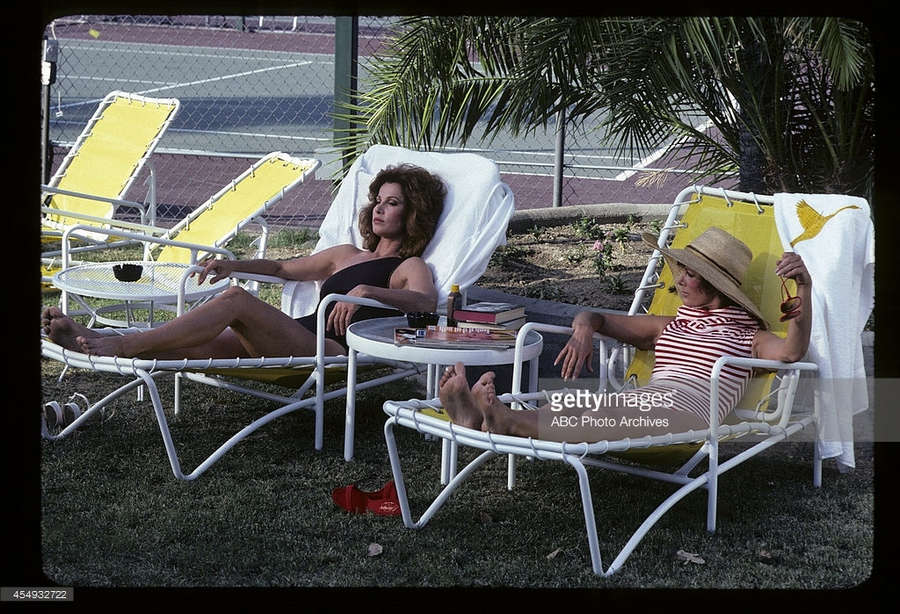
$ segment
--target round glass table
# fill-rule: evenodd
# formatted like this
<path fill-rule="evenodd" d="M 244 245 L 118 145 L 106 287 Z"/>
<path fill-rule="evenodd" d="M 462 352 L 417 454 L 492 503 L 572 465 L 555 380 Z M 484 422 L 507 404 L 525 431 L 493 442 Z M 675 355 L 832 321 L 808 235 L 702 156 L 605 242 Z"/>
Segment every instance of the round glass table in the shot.
<path fill-rule="evenodd" d="M 154 306 L 163 305 L 171 306 L 195 301 L 217 294 L 228 287 L 230 280 L 226 278 L 214 283 L 198 285 L 196 276 L 190 276 L 191 264 L 145 261 L 126 262 L 103 262 L 87 263 L 67 268 L 57 273 L 51 282 L 63 292 L 63 309 L 67 311 L 69 295 L 84 307 L 91 316 L 91 326 L 96 322 L 117 326 L 131 326 L 141 324 L 134 319 L 134 309 L 145 308 L 149 311 L 146 326 L 154 326 Z M 122 264 L 132 264 L 142 266 L 141 276 L 136 281 L 121 281 L 114 276 L 113 266 Z M 121 301 L 118 305 L 93 306 L 84 301 L 85 297 Z M 103 317 L 102 313 L 125 310 L 125 321 Z"/>

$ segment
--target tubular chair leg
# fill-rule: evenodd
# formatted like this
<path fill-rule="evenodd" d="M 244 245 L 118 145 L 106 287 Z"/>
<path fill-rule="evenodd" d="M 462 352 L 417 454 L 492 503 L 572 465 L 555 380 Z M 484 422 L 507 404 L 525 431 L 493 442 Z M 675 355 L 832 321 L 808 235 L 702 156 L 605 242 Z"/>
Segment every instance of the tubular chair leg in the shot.
<path fill-rule="evenodd" d="M 816 441 L 812 441 L 813 451 L 813 486 L 816 488 L 820 488 L 822 483 L 822 459 L 819 447 Z"/>
<path fill-rule="evenodd" d="M 393 432 L 394 420 L 389 418 L 384 425 L 385 440 L 388 450 L 392 473 L 401 509 L 401 513 L 404 524 L 407 528 L 422 528 L 446 502 L 454 491 L 479 467 L 492 457 L 496 456 L 495 452 L 487 450 L 470 462 L 452 478 L 417 521 L 413 520 L 403 477 L 396 440 Z"/>
<path fill-rule="evenodd" d="M 590 487 L 587 472 L 582 462 L 577 458 L 565 456 L 565 460 L 575 471 L 578 477 L 584 517 L 593 572 L 598 575 L 608 575 L 611 571 L 604 573 L 602 566 L 602 561 L 599 549 L 599 543 Z"/>

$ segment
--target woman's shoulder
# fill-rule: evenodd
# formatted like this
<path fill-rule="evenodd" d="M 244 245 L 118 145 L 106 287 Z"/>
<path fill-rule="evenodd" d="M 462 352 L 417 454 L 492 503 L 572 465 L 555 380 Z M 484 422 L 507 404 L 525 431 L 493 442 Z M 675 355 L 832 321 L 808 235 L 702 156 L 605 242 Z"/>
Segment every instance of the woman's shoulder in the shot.
<path fill-rule="evenodd" d="M 424 259 L 419 256 L 411 256 L 404 258 L 397 256 L 397 258 L 403 258 L 398 267 L 412 268 L 427 267 L 428 266 Z"/>

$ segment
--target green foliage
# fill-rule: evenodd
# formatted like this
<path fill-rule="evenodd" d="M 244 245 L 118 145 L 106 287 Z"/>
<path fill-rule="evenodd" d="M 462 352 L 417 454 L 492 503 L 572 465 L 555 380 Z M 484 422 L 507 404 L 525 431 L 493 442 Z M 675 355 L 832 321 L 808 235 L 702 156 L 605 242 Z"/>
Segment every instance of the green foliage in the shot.
<path fill-rule="evenodd" d="M 267 245 L 274 248 L 291 247 L 299 247 L 309 242 L 318 240 L 318 231 L 316 228 L 302 227 L 296 228 L 287 228 L 281 229 L 270 236 L 268 240 Z"/>
<path fill-rule="evenodd" d="M 573 222 L 573 228 L 577 237 L 589 240 L 602 240 L 605 235 L 601 224 L 593 217 L 583 215 Z"/>
<path fill-rule="evenodd" d="M 571 264 L 579 264 L 588 256 L 584 244 L 580 244 L 565 250 L 564 259 Z"/>
<path fill-rule="evenodd" d="M 868 31 L 862 23 L 842 18 L 759 17 L 749 18 L 690 17 L 682 18 L 583 18 L 447 16 L 402 19 L 385 53 L 371 62 L 370 76 L 355 102 L 335 114 L 355 125 L 336 145 L 343 149 L 359 151 L 376 142 L 428 149 L 449 143 L 463 144 L 477 131 L 489 139 L 506 130 L 523 135 L 545 126 L 563 109 L 572 128 L 600 112 L 606 117 L 604 128 L 620 154 L 674 145 L 680 161 L 701 172 L 696 179 L 716 181 L 741 174 L 742 182 L 759 182 L 769 191 L 828 191 L 865 194 L 871 187 L 874 145 L 874 58 Z"/>
<path fill-rule="evenodd" d="M 611 293 L 618 294 L 625 294 L 631 292 L 625 281 L 619 274 L 616 275 L 610 275 L 605 278 L 607 288 Z"/>
<path fill-rule="evenodd" d="M 612 239 L 614 241 L 621 244 L 629 240 L 631 231 L 630 227 L 626 227 L 617 227 L 611 231 Z"/>
<path fill-rule="evenodd" d="M 494 252 L 491 259 L 492 263 L 502 268 L 521 260 L 527 253 L 526 249 L 517 245 L 508 244 L 503 246 L 498 247 Z"/>
<path fill-rule="evenodd" d="M 529 229 L 528 233 L 532 236 L 535 241 L 540 241 L 544 233 L 544 229 L 538 224 L 535 224 Z"/>

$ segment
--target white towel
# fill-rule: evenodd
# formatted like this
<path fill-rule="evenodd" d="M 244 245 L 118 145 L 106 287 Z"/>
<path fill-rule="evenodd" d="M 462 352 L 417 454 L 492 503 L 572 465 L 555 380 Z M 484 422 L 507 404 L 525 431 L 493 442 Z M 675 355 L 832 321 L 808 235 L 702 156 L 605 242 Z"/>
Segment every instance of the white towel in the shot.
<path fill-rule="evenodd" d="M 813 318 L 810 345 L 807 358 L 819 366 L 814 394 L 814 407 L 820 423 L 816 441 L 822 458 L 837 458 L 838 468 L 843 471 L 855 467 L 853 444 L 853 415 L 868 408 L 861 334 L 874 305 L 874 231 L 868 203 L 862 198 L 838 195 L 781 194 L 774 194 L 776 227 L 785 250 L 797 252 L 803 259 L 813 281 Z"/>
<path fill-rule="evenodd" d="M 440 176 L 448 190 L 443 212 L 434 236 L 422 256 L 433 273 L 438 292 L 439 310 L 443 305 L 453 283 L 464 289 L 475 283 L 485 271 L 495 248 L 506 243 L 506 229 L 514 208 L 514 197 L 508 186 L 502 182 L 496 164 L 484 157 L 467 153 L 420 152 L 386 145 L 374 145 L 354 162 L 340 186 L 334 200 L 319 229 L 319 238 L 314 253 L 334 245 L 350 243 L 361 247 L 362 240 L 358 230 L 358 213 L 366 204 L 369 184 L 376 174 L 388 165 L 410 163 L 424 168 Z M 296 317 L 312 313 L 318 303 L 318 285 L 311 282 L 292 282 L 282 295 L 282 310 Z"/>

